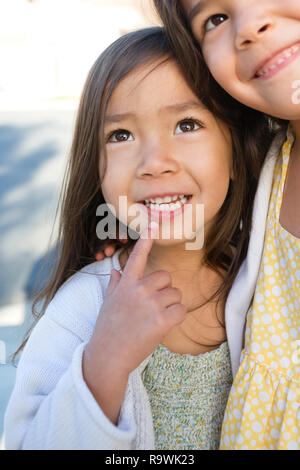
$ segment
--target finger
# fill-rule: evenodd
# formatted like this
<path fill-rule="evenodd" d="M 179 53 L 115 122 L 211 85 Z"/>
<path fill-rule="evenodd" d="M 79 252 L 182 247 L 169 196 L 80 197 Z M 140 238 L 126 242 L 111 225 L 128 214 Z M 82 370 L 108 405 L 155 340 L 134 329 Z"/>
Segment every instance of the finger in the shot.
<path fill-rule="evenodd" d="M 157 294 L 159 300 L 159 304 L 164 308 L 166 308 L 172 305 L 180 304 L 182 299 L 182 294 L 180 290 L 176 288 L 169 287 L 162 290 L 158 293 Z"/>
<path fill-rule="evenodd" d="M 111 272 L 110 280 L 107 289 L 106 294 L 109 295 L 112 293 L 118 284 L 122 276 L 121 275 L 117 270 L 113 269 Z"/>
<path fill-rule="evenodd" d="M 174 304 L 166 308 L 164 312 L 167 317 L 169 322 L 170 322 L 170 325 L 176 325 L 180 324 L 185 320 L 187 312 L 187 309 L 183 304 L 179 303 L 178 304 Z"/>
<path fill-rule="evenodd" d="M 105 257 L 105 256 L 103 252 L 104 251 L 99 251 L 99 252 L 95 254 L 95 257 L 97 261 L 102 261 Z"/>
<path fill-rule="evenodd" d="M 104 252 L 107 257 L 111 257 L 115 252 L 115 246 L 109 245 L 111 246 L 107 246 L 104 251 Z"/>
<path fill-rule="evenodd" d="M 147 228 L 142 232 L 139 239 L 136 243 L 129 257 L 123 272 L 123 279 L 139 280 L 143 278 L 147 262 L 148 256 L 150 252 L 155 238 L 158 232 L 158 224 L 155 222 L 151 222 Z"/>
<path fill-rule="evenodd" d="M 152 273 L 145 277 L 144 281 L 142 281 L 148 284 L 149 283 L 153 288 L 153 290 L 160 290 L 172 286 L 172 278 L 169 272 L 164 270 L 160 270 Z"/>

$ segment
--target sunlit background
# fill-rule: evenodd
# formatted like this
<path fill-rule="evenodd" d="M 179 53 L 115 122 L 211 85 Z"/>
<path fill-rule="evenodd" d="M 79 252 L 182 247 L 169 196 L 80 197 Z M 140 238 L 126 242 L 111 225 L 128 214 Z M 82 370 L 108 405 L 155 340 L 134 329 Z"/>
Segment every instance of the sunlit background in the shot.
<path fill-rule="evenodd" d="M 18 347 L 26 330 L 30 324 L 31 291 L 47 249 L 53 224 L 59 191 L 71 141 L 76 111 L 81 90 L 89 69 L 104 48 L 124 33 L 143 27 L 159 24 L 150 0 L 0 0 L 0 215 L 0 257 L 1 261 L 0 288 L 0 448 L 3 448 L 3 415 L 14 383 L 16 370 L 10 363 L 10 355 Z"/>

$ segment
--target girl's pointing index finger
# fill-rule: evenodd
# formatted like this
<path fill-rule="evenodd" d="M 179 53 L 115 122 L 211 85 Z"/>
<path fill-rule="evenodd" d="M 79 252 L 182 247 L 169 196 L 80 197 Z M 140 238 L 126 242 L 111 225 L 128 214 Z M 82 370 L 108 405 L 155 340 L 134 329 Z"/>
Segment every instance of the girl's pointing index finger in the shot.
<path fill-rule="evenodd" d="M 147 262 L 148 256 L 151 250 L 155 236 L 158 232 L 159 225 L 155 222 L 151 222 L 147 228 L 142 232 L 140 237 L 133 249 L 129 257 L 123 272 L 123 279 L 127 279 L 138 280 L 143 278 Z"/>

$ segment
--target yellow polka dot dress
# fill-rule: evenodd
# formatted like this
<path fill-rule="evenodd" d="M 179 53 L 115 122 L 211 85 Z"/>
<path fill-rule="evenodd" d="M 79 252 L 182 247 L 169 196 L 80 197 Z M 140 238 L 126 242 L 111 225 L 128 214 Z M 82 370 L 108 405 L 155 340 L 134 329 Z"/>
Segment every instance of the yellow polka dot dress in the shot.
<path fill-rule="evenodd" d="M 276 163 L 267 223 L 263 256 L 253 302 L 248 313 L 245 335 L 245 345 L 241 357 L 241 364 L 229 395 L 222 428 L 220 449 L 250 450 L 259 449 L 273 449 L 300 450 L 300 241 L 285 230 L 280 224 L 279 220 L 283 193 L 290 155 L 294 139 L 291 129 L 289 129 L 287 139 Z"/>

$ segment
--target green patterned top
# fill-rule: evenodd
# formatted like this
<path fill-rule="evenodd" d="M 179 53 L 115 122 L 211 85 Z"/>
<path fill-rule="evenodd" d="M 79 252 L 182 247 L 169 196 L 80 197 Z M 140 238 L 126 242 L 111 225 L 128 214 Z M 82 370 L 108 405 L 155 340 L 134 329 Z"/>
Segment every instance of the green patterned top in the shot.
<path fill-rule="evenodd" d="M 151 356 L 149 362 L 142 375 L 143 381 L 146 388 L 151 405 L 155 438 L 155 449 L 162 450 L 189 450 L 198 449 L 215 450 L 219 448 L 221 428 L 227 400 L 232 383 L 232 373 L 228 343 L 224 342 L 218 349 L 196 356 L 174 353 L 160 344 Z"/>

